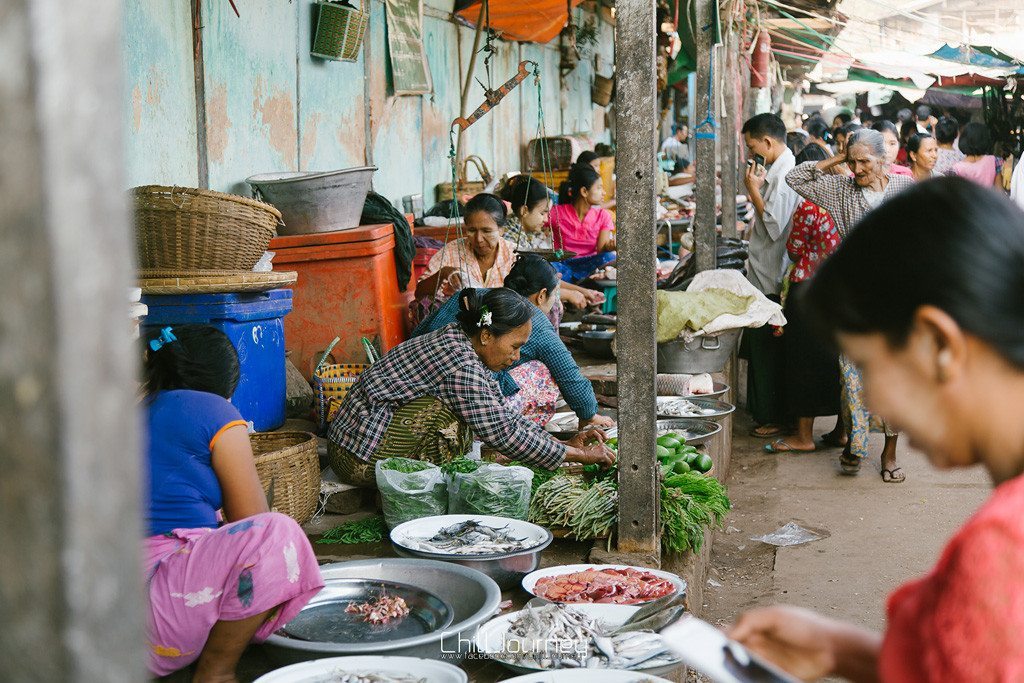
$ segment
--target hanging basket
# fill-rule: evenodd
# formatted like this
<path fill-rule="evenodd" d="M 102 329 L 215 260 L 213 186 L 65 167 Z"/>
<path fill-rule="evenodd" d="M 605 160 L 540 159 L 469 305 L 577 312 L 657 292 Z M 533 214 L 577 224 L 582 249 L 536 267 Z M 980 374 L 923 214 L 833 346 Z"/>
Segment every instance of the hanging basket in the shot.
<path fill-rule="evenodd" d="M 479 157 L 475 155 L 470 155 L 462 163 L 454 190 L 456 198 L 466 194 L 477 194 L 483 191 L 492 180 L 492 176 L 485 162 Z M 438 202 L 453 198 L 453 185 L 449 181 L 436 185 L 436 198 Z M 478 181 L 468 181 L 468 165 L 471 161 L 475 167 L 482 180 Z"/>
<path fill-rule="evenodd" d="M 360 9 L 332 2 L 315 2 L 319 9 L 313 47 L 311 51 L 312 56 L 331 60 L 352 62 L 357 61 L 369 17 L 369 11 L 366 7 L 365 0 L 360 0 Z"/>
<path fill-rule="evenodd" d="M 592 90 L 592 102 L 597 105 L 602 106 L 607 106 L 610 104 L 614 90 L 614 77 L 606 77 L 595 74 Z"/>

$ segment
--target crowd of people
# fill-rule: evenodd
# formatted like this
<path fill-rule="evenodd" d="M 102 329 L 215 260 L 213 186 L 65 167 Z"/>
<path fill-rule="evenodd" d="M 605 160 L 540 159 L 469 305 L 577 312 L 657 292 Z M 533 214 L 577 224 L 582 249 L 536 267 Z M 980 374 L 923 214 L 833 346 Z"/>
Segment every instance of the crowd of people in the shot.
<path fill-rule="evenodd" d="M 901 127 L 886 119 L 855 121 L 849 113 L 838 113 L 829 126 L 820 116 L 807 119 L 803 134 L 793 135 L 777 115 L 761 114 L 748 120 L 742 130 L 751 159 L 743 179 L 756 215 L 746 234 L 750 242 L 749 279 L 764 294 L 783 304 L 788 323 L 784 328 L 752 330 L 745 335 L 742 353 L 749 361 L 748 404 L 757 425 L 751 434 L 772 440 L 764 448 L 773 453 L 814 451 L 818 448 L 813 435 L 814 418 L 839 414 L 836 426 L 821 439 L 824 446 L 843 448 L 839 467 L 844 474 L 857 475 L 868 453 L 867 439 L 871 431 L 884 431 L 886 438 L 881 457 L 881 478 L 889 484 L 905 481 L 905 474 L 896 462 L 897 432 L 888 424 L 871 416 L 864 403 L 861 371 L 844 355 L 837 355 L 821 342 L 798 304 L 811 276 L 829 258 L 867 213 L 919 182 L 943 175 L 959 177 L 985 187 L 1008 190 L 1001 160 L 992 154 L 992 138 L 985 124 L 973 121 L 962 127 L 952 116 L 936 117 L 923 105 L 911 116 L 902 117 Z M 864 278 L 870 277 L 871 263 L 864 263 Z"/>

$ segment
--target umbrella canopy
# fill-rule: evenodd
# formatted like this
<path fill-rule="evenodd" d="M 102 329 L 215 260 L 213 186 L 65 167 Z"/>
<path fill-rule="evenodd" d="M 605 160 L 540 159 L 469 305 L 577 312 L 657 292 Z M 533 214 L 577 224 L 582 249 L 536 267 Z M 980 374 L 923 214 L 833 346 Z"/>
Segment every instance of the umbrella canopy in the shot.
<path fill-rule="evenodd" d="M 492 29 L 501 32 L 505 37 L 516 41 L 546 43 L 556 38 L 567 22 L 568 14 L 566 0 L 489 0 L 489 24 Z M 482 0 L 459 0 L 455 7 L 456 14 L 474 26 L 479 18 Z M 568 0 L 574 8 L 583 0 Z"/>
<path fill-rule="evenodd" d="M 963 45 L 955 47 L 946 44 L 929 55 L 936 58 L 979 67 L 1003 69 L 1018 73 L 1024 73 L 1024 63 L 1017 59 L 992 47 L 984 46 Z"/>

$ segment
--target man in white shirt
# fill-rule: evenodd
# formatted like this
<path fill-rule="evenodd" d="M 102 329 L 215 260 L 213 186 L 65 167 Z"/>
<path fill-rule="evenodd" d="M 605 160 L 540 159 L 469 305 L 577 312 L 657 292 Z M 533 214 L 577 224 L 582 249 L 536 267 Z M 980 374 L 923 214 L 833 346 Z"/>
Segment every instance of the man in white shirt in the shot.
<path fill-rule="evenodd" d="M 742 131 L 749 154 L 748 166 L 744 179 L 748 195 L 754 207 L 754 218 L 748 229 L 749 240 L 748 279 L 769 298 L 779 301 L 786 270 L 789 264 L 786 246 L 791 230 L 793 215 L 801 199 L 785 181 L 785 176 L 795 165 L 795 157 L 786 144 L 786 127 L 781 118 L 773 114 L 760 114 L 745 122 Z M 768 326 L 746 331 L 744 345 L 750 365 L 748 373 L 748 405 L 758 426 L 753 435 L 768 438 L 778 436 L 790 417 L 783 414 L 784 402 L 782 394 L 782 340 Z"/>
<path fill-rule="evenodd" d="M 679 161 L 688 158 L 688 149 L 687 145 L 688 137 L 688 128 L 685 124 L 677 123 L 672 126 L 672 135 L 665 139 L 661 147 L 661 152 L 666 159 L 670 159 L 674 161 Z"/>

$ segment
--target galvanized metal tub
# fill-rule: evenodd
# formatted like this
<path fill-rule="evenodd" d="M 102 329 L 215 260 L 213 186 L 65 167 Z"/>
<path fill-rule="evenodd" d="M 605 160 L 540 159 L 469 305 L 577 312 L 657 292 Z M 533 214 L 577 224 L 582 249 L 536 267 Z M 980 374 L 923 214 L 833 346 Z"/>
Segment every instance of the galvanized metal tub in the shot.
<path fill-rule="evenodd" d="M 445 629 L 413 637 L 388 642 L 362 643 L 336 643 L 299 640 L 275 633 L 264 644 L 265 651 L 276 663 L 282 665 L 322 658 L 350 655 L 384 655 L 419 657 L 456 662 L 465 656 L 471 647 L 478 628 L 496 613 L 502 595 L 497 584 L 481 572 L 455 564 L 433 560 L 388 558 L 354 561 L 324 565 L 321 570 L 325 583 L 350 578 L 373 578 L 414 585 L 435 595 L 450 604 L 455 613 L 453 623 Z"/>
<path fill-rule="evenodd" d="M 277 230 L 280 235 L 304 234 L 345 230 L 357 227 L 376 166 L 365 166 L 326 172 L 289 172 L 258 174 L 246 179 L 256 197 L 268 202 L 281 212 L 284 225 Z"/>
<path fill-rule="evenodd" d="M 737 346 L 741 330 L 735 330 L 713 337 L 698 337 L 688 341 L 675 341 L 657 344 L 657 369 L 658 373 L 696 374 L 721 372 Z"/>

